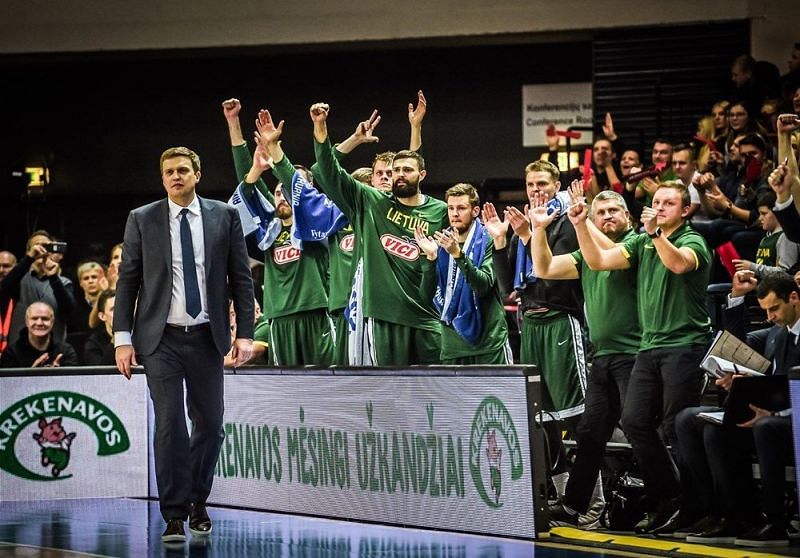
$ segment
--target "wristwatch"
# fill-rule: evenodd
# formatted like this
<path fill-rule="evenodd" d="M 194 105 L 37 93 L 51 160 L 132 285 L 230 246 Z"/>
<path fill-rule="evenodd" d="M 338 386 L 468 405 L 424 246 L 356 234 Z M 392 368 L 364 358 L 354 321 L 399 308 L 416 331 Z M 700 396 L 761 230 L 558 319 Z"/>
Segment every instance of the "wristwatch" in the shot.
<path fill-rule="evenodd" d="M 648 233 L 648 236 L 652 239 L 658 238 L 662 235 L 663 231 L 661 227 L 657 227 L 653 233 Z"/>

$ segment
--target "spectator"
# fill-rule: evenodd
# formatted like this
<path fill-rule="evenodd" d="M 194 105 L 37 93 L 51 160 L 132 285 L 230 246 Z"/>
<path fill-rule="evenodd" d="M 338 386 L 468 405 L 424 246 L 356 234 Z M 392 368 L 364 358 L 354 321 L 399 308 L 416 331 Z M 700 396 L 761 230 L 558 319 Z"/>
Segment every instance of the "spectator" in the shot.
<path fill-rule="evenodd" d="M 728 120 L 730 128 L 725 145 L 727 151 L 730 151 L 730 146 L 736 136 L 752 134 L 757 134 L 764 140 L 768 135 L 767 129 L 757 120 L 758 112 L 751 105 L 744 101 L 739 101 L 731 104 L 728 114 Z"/>
<path fill-rule="evenodd" d="M 25 367 L 45 367 L 74 366 L 78 365 L 77 355 L 72 346 L 65 342 L 61 342 L 53 336 L 55 316 L 52 307 L 44 302 L 34 302 L 25 309 L 25 324 L 17 340 L 9 346 L 0 359 L 0 367 L 6 368 Z"/>
<path fill-rule="evenodd" d="M 115 365 L 115 351 L 113 341 L 113 331 L 112 327 L 115 302 L 115 290 L 103 290 L 94 302 L 98 310 L 97 315 L 103 326 L 94 329 L 84 345 L 83 363 L 87 365 Z"/>
<path fill-rule="evenodd" d="M 712 407 L 685 408 L 676 419 L 681 470 L 685 485 L 683 506 L 693 506 L 702 517 L 687 529 L 687 541 L 701 543 L 734 543 L 738 545 L 759 547 L 789 545 L 785 512 L 785 466 L 791 462 L 792 432 L 789 417 L 752 406 L 754 417 L 733 431 L 707 422 L 697 416 L 699 412 L 720 410 Z M 800 363 L 800 351 L 796 342 L 800 327 L 800 291 L 792 276 L 782 272 L 767 274 L 758 285 L 751 271 L 737 271 L 733 278 L 733 285 L 724 317 L 726 328 L 774 363 L 771 374 L 786 374 L 790 368 Z M 755 289 L 760 307 L 765 310 L 774 326 L 745 334 L 744 296 Z M 752 481 L 751 453 L 755 450 L 760 465 L 762 506 L 758 505 Z M 728 391 L 737 376 L 728 374 L 715 382 Z"/>
<path fill-rule="evenodd" d="M 107 288 L 113 291 L 116 287 L 116 283 L 118 275 L 119 266 L 122 259 L 122 243 L 118 243 L 113 246 L 110 253 L 110 259 L 107 268 L 107 272 L 106 276 L 108 281 Z"/>
<path fill-rule="evenodd" d="M 26 255 L 2 282 L 2 290 L 16 300 L 9 340 L 10 344 L 15 342 L 25 325 L 25 311 L 30 304 L 37 301 L 45 302 L 55 311 L 55 321 L 52 334 L 56 341 L 65 342 L 67 323 L 75 307 L 75 300 L 71 281 L 60 275 L 60 255 L 50 252 L 45 249 L 54 239 L 47 231 L 41 230 L 33 232 L 26 243 Z"/>
<path fill-rule="evenodd" d="M 80 292 L 76 292 L 76 307 L 71 316 L 68 331 L 68 340 L 79 353 L 83 353 L 84 345 L 94 327 L 90 326 L 90 317 L 96 305 L 97 298 L 108 284 L 105 270 L 100 263 L 93 261 L 86 261 L 78 265 L 76 274 L 80 288 Z"/>
<path fill-rule="evenodd" d="M 689 191 L 691 200 L 690 211 L 687 218 L 691 220 L 694 216 L 698 220 L 709 220 L 707 215 L 703 211 L 698 212 L 701 208 L 701 203 L 700 194 L 693 184 L 693 180 L 698 177 L 697 166 L 693 148 L 690 144 L 678 144 L 674 149 L 672 159 L 672 169 L 677 178 Z"/>
<path fill-rule="evenodd" d="M 724 142 L 729 130 L 729 124 L 728 117 L 730 102 L 726 100 L 722 100 L 715 103 L 712 107 L 712 115 L 714 128 L 713 133 L 710 137 L 720 148 L 721 144 L 717 142 Z"/>
<path fill-rule="evenodd" d="M 800 118 L 792 113 L 778 116 L 778 153 L 781 163 L 768 179 L 770 186 L 776 193 L 776 204 L 774 208 L 774 212 L 788 239 L 794 242 L 800 242 L 800 173 L 798 169 L 797 155 L 792 151 L 791 138 L 792 133 L 800 129 Z"/>
<path fill-rule="evenodd" d="M 654 169 L 661 169 L 655 177 L 646 177 L 634 185 L 628 184 L 628 189 L 635 189 L 635 198 L 646 206 L 651 205 L 652 197 L 662 181 L 675 180 L 675 175 L 672 169 L 672 164 L 673 146 L 672 141 L 662 138 L 655 140 L 651 153 L 651 162 Z M 641 172 L 642 168 L 636 168 L 632 169 L 633 173 Z"/>
<path fill-rule="evenodd" d="M 760 279 L 765 273 L 781 271 L 793 274 L 798 271 L 798 263 L 800 259 L 800 244 L 789 241 L 783 233 L 780 225 L 772 209 L 775 205 L 776 199 L 774 192 L 770 191 L 761 195 L 757 202 L 761 227 L 766 233 L 758 247 L 755 262 L 734 259 L 733 262 L 737 270 L 749 270 L 754 272 L 756 277 Z"/>

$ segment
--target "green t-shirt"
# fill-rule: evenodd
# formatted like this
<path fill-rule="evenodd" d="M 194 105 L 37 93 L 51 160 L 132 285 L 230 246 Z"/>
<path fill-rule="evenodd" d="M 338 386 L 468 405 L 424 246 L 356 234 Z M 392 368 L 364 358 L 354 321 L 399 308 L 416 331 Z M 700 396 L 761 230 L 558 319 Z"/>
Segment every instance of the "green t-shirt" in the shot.
<path fill-rule="evenodd" d="M 443 202 L 427 195 L 421 205 L 414 207 L 405 206 L 393 196 L 385 194 L 352 178 L 339 164 L 335 157 L 330 141 L 323 143 L 315 142 L 316 159 L 319 166 L 319 186 L 349 219 L 358 240 L 354 252 L 354 261 L 364 261 L 364 290 L 362 303 L 365 316 L 409 327 L 440 332 L 439 322 L 431 301 L 422 298 L 419 288 L 422 280 L 421 253 L 414 240 L 414 230 L 417 225 L 428 235 L 447 226 L 447 205 Z"/>
<path fill-rule="evenodd" d="M 330 280 L 329 307 L 330 314 L 343 310 L 347 305 L 351 291 L 354 272 L 353 257 L 356 241 L 352 226 L 348 225 L 329 239 Z"/>
<path fill-rule="evenodd" d="M 616 354 L 637 354 L 641 343 L 641 330 L 637 310 L 629 303 L 635 299 L 637 287 L 637 274 L 635 269 L 608 271 L 592 271 L 585 262 L 579 249 L 571 254 L 579 273 L 585 299 L 586 317 L 590 338 L 595 350 L 594 357 Z M 637 235 L 631 228 L 618 242 L 623 243 Z"/>
<path fill-rule="evenodd" d="M 493 243 L 491 238 L 487 238 L 484 257 L 479 268 L 475 267 L 471 260 L 465 256 L 456 260 L 456 264 L 461 272 L 468 286 L 476 292 L 480 298 L 480 308 L 483 320 L 483 332 L 478 342 L 473 346 L 455 332 L 454 328 L 442 325 L 442 340 L 441 359 L 446 360 L 500 352 L 508 341 L 508 332 L 503 305 L 501 299 L 492 261 Z M 431 262 L 423 255 L 421 259 L 423 275 L 421 290 L 425 297 L 432 300 L 438 283 L 436 261 Z"/>
<path fill-rule="evenodd" d="M 773 267 L 777 266 L 777 243 L 784 231 L 779 231 L 763 237 L 759 244 L 757 251 L 755 262 L 757 264 Z"/>
<path fill-rule="evenodd" d="M 316 309 L 328 309 L 328 249 L 324 242 L 304 242 L 302 251 L 291 245 L 290 226 L 284 225 L 271 247 L 265 252 L 264 291 L 264 315 L 271 319 Z M 280 164 L 273 168 L 274 176 L 284 184 L 290 184 L 295 170 L 288 159 L 284 157 Z"/>
<path fill-rule="evenodd" d="M 657 177 L 660 182 L 679 180 L 671 167 L 667 167 Z M 645 206 L 650 207 L 652 204 L 653 195 L 648 192 L 644 189 L 644 183 L 645 182 L 641 181 L 636 184 L 636 189 L 641 189 L 645 192 L 645 196 L 642 202 Z"/>
<path fill-rule="evenodd" d="M 710 320 L 706 308 L 706 291 L 709 279 L 711 256 L 705 240 L 686 223 L 668 236 L 670 243 L 679 248 L 687 247 L 693 252 L 696 263 L 695 270 L 682 274 L 677 274 L 668 270 L 659 257 L 652 240 L 645 234 L 630 236 L 619 248 L 637 270 L 637 296 L 639 319 L 642 330 L 642 340 L 640 350 L 677 347 L 698 344 L 708 344 L 711 336 Z"/>

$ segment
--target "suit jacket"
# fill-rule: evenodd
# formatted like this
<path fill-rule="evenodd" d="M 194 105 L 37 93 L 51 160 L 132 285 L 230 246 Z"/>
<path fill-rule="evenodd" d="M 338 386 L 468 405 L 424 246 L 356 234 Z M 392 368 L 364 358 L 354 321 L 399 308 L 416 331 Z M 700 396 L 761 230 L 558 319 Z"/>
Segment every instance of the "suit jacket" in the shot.
<path fill-rule="evenodd" d="M 171 303 L 172 265 L 168 199 L 164 199 L 132 210 L 128 217 L 124 234 L 123 253 L 117 281 L 113 331 L 132 331 L 135 352 L 145 355 L 151 355 L 158 346 L 164 331 Z M 237 325 L 237 338 L 254 338 L 254 299 L 252 278 L 239 216 L 235 209 L 219 201 L 202 199 L 198 196 L 202 215 L 208 312 L 214 343 L 222 356 L 230 349 L 231 341 L 228 306 L 229 294 L 233 298 Z"/>
<path fill-rule="evenodd" d="M 726 329 L 771 361 L 775 363 L 774 374 L 787 374 L 789 369 L 800 364 L 800 352 L 797 345 L 787 346 L 787 341 L 790 333 L 786 327 L 776 325 L 771 327 L 758 330 L 745 334 L 745 305 L 741 304 L 733 308 L 725 308 L 723 317 Z"/>
<path fill-rule="evenodd" d="M 784 232 L 784 234 L 791 242 L 800 242 L 800 215 L 794 203 L 792 203 L 785 209 L 774 212 Z"/>

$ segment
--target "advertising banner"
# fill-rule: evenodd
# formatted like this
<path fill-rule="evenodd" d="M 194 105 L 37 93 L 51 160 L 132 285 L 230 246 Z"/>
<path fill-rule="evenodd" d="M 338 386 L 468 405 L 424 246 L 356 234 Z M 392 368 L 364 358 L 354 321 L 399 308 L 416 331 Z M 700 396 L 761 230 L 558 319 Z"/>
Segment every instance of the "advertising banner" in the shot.
<path fill-rule="evenodd" d="M 87 497 L 143 497 L 147 495 L 147 428 L 147 390 L 144 375 L 134 375 L 129 382 L 118 375 L 0 377 L 0 500 L 26 500 Z"/>
<path fill-rule="evenodd" d="M 241 375 L 225 377 L 225 439 L 218 463 L 210 503 L 464 531 L 526 537 L 535 537 L 531 453 L 529 447 L 525 377 L 395 376 L 321 376 L 311 375 Z"/>
<path fill-rule="evenodd" d="M 553 124 L 558 131 L 565 131 L 572 126 L 590 127 L 593 123 L 592 98 L 592 82 L 572 83 L 526 85 L 522 85 L 522 113 L 523 147 L 546 147 L 547 127 Z M 572 145 L 590 145 L 593 140 L 591 132 L 583 131 L 580 138 L 572 140 Z"/>

